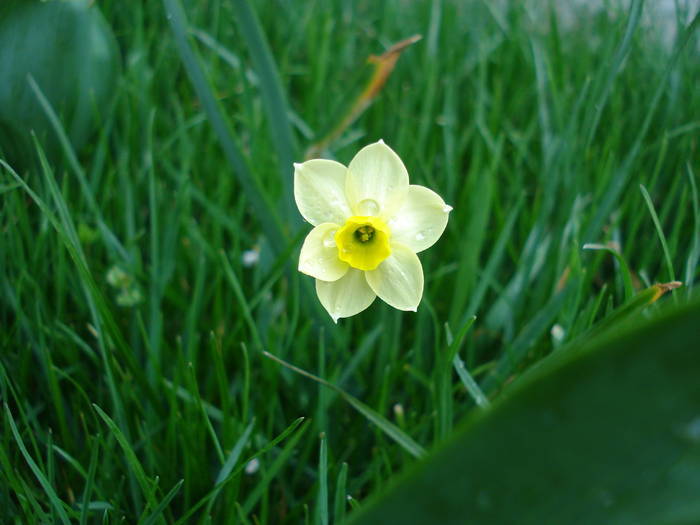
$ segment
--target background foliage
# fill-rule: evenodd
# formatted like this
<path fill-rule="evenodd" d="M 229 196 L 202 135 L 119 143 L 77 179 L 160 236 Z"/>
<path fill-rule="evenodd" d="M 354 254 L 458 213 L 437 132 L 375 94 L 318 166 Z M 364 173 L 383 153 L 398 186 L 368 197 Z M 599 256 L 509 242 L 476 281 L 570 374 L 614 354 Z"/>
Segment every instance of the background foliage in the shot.
<path fill-rule="evenodd" d="M 481 2 L 277 2 L 249 5 L 241 0 L 194 2 L 99 2 L 123 56 L 115 103 L 98 108 L 103 123 L 86 149 L 39 162 L 15 175 L 5 166 L 0 177 L 0 392 L 3 400 L 0 507 L 7 522 L 335 523 L 451 432 L 455 423 L 492 399 L 528 366 L 570 341 L 586 339 L 638 290 L 657 282 L 684 281 L 669 301 L 685 302 L 697 277 L 700 237 L 697 185 L 699 110 L 697 36 L 680 28 L 675 39 L 649 23 L 639 1 L 629 8 L 585 12 L 570 22 L 552 6 Z M 347 163 L 362 145 L 383 138 L 404 160 L 413 182 L 435 188 L 454 209 L 443 239 L 422 256 L 427 290 L 417 314 L 396 312 L 379 302 L 357 317 L 333 325 L 318 307 L 310 279 L 295 273 L 296 254 L 306 230 L 290 204 L 291 163 L 338 122 L 368 79 L 367 58 L 418 32 L 424 39 L 406 50 L 377 100 L 323 155 Z M 263 355 L 263 350 L 331 382 L 343 391 L 327 388 Z M 608 243 L 620 252 L 622 263 L 604 250 L 582 250 L 584 243 Z M 690 20 L 680 2 L 679 23 Z M 455 352 L 464 369 L 452 369 Z"/>

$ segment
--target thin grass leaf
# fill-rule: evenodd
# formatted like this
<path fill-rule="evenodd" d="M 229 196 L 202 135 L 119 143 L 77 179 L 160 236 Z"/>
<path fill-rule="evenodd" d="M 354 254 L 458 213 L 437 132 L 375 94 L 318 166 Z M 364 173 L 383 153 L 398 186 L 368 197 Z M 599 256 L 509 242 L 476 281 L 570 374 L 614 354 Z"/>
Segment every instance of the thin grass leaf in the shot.
<path fill-rule="evenodd" d="M 288 461 L 297 444 L 312 421 L 307 421 L 300 429 L 284 446 L 279 455 L 265 472 L 263 477 L 249 494 L 242 506 L 242 512 L 247 515 L 251 511 L 258 501 L 266 492 L 270 483 L 278 474 L 281 469 Z"/>
<path fill-rule="evenodd" d="M 321 525 L 328 525 L 329 521 L 328 494 L 328 463 L 327 438 L 325 433 L 321 433 L 320 440 L 319 465 L 319 484 L 318 499 L 319 519 Z"/>
<path fill-rule="evenodd" d="M 625 300 L 630 300 L 635 294 L 634 286 L 632 280 L 632 275 L 628 265 L 623 255 L 617 250 L 610 246 L 594 243 L 588 243 L 583 245 L 583 250 L 595 250 L 604 251 L 612 255 L 617 261 L 620 266 L 621 274 L 623 283 Z"/>
<path fill-rule="evenodd" d="M 65 525 L 70 525 L 70 520 L 64 508 L 64 504 L 58 497 L 50 482 L 40 469 L 27 450 L 15 423 L 7 403 L 5 401 L 4 406 L 6 419 L 10 426 L 11 431 L 22 455 L 45 492 L 51 504 L 51 508 L 56 512 L 61 521 Z"/>
<path fill-rule="evenodd" d="M 163 513 L 174 497 L 176 496 L 184 482 L 184 479 L 178 481 L 160 502 L 154 510 L 151 515 L 138 523 L 144 525 L 153 525 L 160 519 L 164 519 Z"/>
<path fill-rule="evenodd" d="M 116 424 L 96 403 L 91 404 L 97 413 L 107 426 L 119 444 L 124 454 L 124 458 L 131 471 L 133 472 L 141 488 L 142 493 L 147 499 L 149 505 L 155 509 L 157 504 L 153 496 L 153 481 L 147 477 L 143 468 L 126 436 Z"/>
<path fill-rule="evenodd" d="M 343 461 L 336 482 L 336 488 L 334 500 L 334 523 L 339 524 L 343 523 L 345 519 L 346 499 L 346 487 L 348 471 L 348 464 Z"/>
<path fill-rule="evenodd" d="M 261 456 L 273 448 L 291 434 L 304 422 L 305 417 L 298 418 L 281 433 L 257 452 L 240 463 L 226 478 L 222 480 L 211 490 L 195 504 L 184 513 L 184 515 L 177 520 L 174 525 L 181 525 L 188 522 L 189 518 L 193 515 L 213 497 L 228 483 L 235 478 L 245 467 L 252 460 Z M 308 427 L 308 423 L 302 426 L 302 431 Z"/>
<path fill-rule="evenodd" d="M 605 75 L 601 79 L 601 85 L 596 94 L 591 100 L 590 123 L 586 126 L 588 129 L 585 148 L 588 149 L 597 130 L 602 113 L 605 108 L 615 80 L 622 68 L 626 58 L 629 54 L 633 41 L 633 37 L 640 22 L 644 0 L 633 0 L 630 6 L 624 35 L 622 40 L 611 60 L 609 66 L 605 71 Z"/>
<path fill-rule="evenodd" d="M 685 282 L 688 289 L 689 296 L 694 285 L 696 269 L 700 258 L 700 208 L 697 185 L 695 179 L 695 175 L 689 161 L 686 166 L 691 189 L 691 198 L 693 211 L 692 246 L 686 263 Z"/>
<path fill-rule="evenodd" d="M 255 12 L 247 0 L 232 0 L 235 12 L 235 19 L 238 27 L 247 45 L 258 79 L 263 103 L 268 119 L 268 129 L 274 143 L 278 161 L 283 191 L 282 199 L 284 215 L 293 227 L 294 232 L 301 224 L 294 203 L 292 181 L 292 170 L 296 152 L 285 94 L 274 58 Z"/>
<path fill-rule="evenodd" d="M 485 408 L 489 406 L 490 402 L 466 368 L 464 363 L 459 356 L 459 351 L 468 332 L 476 319 L 476 316 L 472 316 L 462 327 L 456 339 L 452 339 L 452 334 L 447 329 L 447 342 L 449 346 L 448 353 L 453 366 L 463 384 L 478 406 Z"/>
<path fill-rule="evenodd" d="M 516 220 L 521 210 L 525 198 L 521 195 L 509 214 L 507 219 L 495 243 L 490 256 L 479 278 L 477 286 L 472 295 L 468 306 L 461 320 L 461 325 L 463 325 L 471 318 L 475 315 L 480 307 L 489 285 L 500 263 L 511 235 Z"/>
<path fill-rule="evenodd" d="M 179 0 L 162 0 L 164 5 L 178 52 L 189 77 L 227 158 L 261 225 L 270 242 L 271 250 L 275 253 L 279 252 L 279 247 L 284 246 L 284 235 L 279 224 L 275 207 L 268 203 L 264 195 L 259 188 L 247 165 L 246 161 L 235 140 L 229 124 L 214 94 L 211 86 L 207 80 L 199 60 L 195 54 L 187 38 L 187 21 Z"/>
<path fill-rule="evenodd" d="M 525 359 L 528 351 L 537 340 L 551 325 L 553 321 L 563 307 L 568 296 L 575 287 L 575 283 L 569 282 L 565 288 L 554 295 L 549 301 L 525 326 L 500 358 L 496 366 L 485 380 L 482 387 L 485 392 L 491 392 L 503 384 L 508 378 Z"/>
<path fill-rule="evenodd" d="M 348 403 L 399 445 L 410 454 L 415 457 L 420 457 L 425 454 L 425 450 L 409 436 L 400 429 L 377 412 L 364 404 L 337 386 L 323 379 L 293 365 L 263 350 L 263 355 L 275 361 L 289 369 L 322 384 L 338 393 Z"/>
<path fill-rule="evenodd" d="M 235 273 L 225 253 L 222 250 L 219 254 L 219 260 L 224 272 L 225 276 L 232 287 L 240 306 L 254 342 L 258 349 L 262 350 L 264 346 L 261 336 L 256 323 L 252 316 L 248 301 L 243 292 L 240 282 Z"/>
<path fill-rule="evenodd" d="M 597 237 L 600 229 L 617 203 L 630 175 L 633 163 L 637 158 L 648 130 L 672 72 L 685 47 L 697 29 L 700 25 L 700 12 L 698 12 L 687 27 L 683 30 L 676 47 L 662 74 L 657 83 L 652 99 L 647 108 L 644 120 L 637 133 L 634 141 L 620 168 L 615 172 L 610 184 L 597 204 L 596 211 L 593 217 L 589 222 L 582 236 L 583 239 L 591 239 Z"/>
<path fill-rule="evenodd" d="M 675 272 L 673 268 L 673 265 L 668 247 L 667 241 L 649 193 L 643 185 L 640 185 L 640 191 L 641 191 L 648 208 L 660 241 L 664 255 L 668 273 L 671 281 L 675 281 Z"/>
<path fill-rule="evenodd" d="M 225 462 L 219 472 L 215 480 L 215 486 L 219 486 L 227 479 L 228 479 L 233 469 L 236 465 L 244 448 L 248 443 L 254 427 L 255 421 L 251 421 L 235 444 Z M 209 514 L 222 487 L 219 487 L 216 492 L 208 500 L 205 514 Z"/>
<path fill-rule="evenodd" d="M 88 205 L 94 216 L 108 248 L 118 254 L 124 260 L 130 261 L 129 255 L 118 239 L 107 226 L 89 184 L 85 173 L 78 160 L 70 141 L 60 120 L 39 86 L 30 73 L 27 79 L 29 85 L 46 116 L 51 124 L 72 169 L 80 184 L 81 189 Z"/>
<path fill-rule="evenodd" d="M 87 525 L 88 521 L 88 515 L 89 503 L 91 498 L 94 485 L 98 462 L 99 446 L 99 433 L 97 436 L 91 439 L 92 444 L 91 449 L 90 460 L 85 486 L 83 492 L 82 505 L 80 517 L 80 525 Z"/>

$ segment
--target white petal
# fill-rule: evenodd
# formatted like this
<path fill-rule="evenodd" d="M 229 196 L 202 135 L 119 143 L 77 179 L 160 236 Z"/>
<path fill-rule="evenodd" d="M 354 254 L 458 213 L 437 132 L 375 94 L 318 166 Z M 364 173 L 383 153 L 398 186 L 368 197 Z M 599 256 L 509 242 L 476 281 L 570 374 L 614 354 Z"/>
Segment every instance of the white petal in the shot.
<path fill-rule="evenodd" d="M 361 312 L 371 305 L 376 296 L 365 280 L 365 272 L 350 267 L 346 274 L 336 282 L 316 281 L 316 290 L 320 301 L 336 323 L 339 318 L 349 317 Z"/>
<path fill-rule="evenodd" d="M 296 203 L 302 216 L 310 223 L 315 226 L 324 223 L 344 224 L 345 220 L 352 215 L 351 210 L 345 195 L 345 191 L 347 168 L 338 162 L 322 159 L 313 159 L 300 164 L 294 164 L 294 194 Z"/>
<path fill-rule="evenodd" d="M 393 307 L 402 310 L 416 310 L 422 296 L 424 281 L 422 267 L 417 255 L 407 246 L 391 242 L 392 254 L 380 264 L 376 270 L 365 272 L 367 281 L 374 292 L 383 300 Z"/>
<path fill-rule="evenodd" d="M 349 265 L 338 258 L 338 249 L 335 243 L 334 234 L 340 226 L 333 223 L 324 223 L 315 227 L 307 236 L 301 250 L 298 267 L 299 271 L 323 281 L 336 281 L 348 272 Z"/>
<path fill-rule="evenodd" d="M 358 152 L 348 166 L 348 175 L 346 181 L 346 195 L 354 213 L 361 216 L 370 216 L 389 217 L 400 208 L 408 190 L 408 173 L 403 163 L 397 154 L 382 141 L 364 147 Z"/>
<path fill-rule="evenodd" d="M 448 221 L 449 212 L 452 208 L 446 204 L 438 194 L 425 187 L 417 185 L 409 185 L 407 197 L 400 209 L 387 223 L 391 231 L 392 242 L 396 242 L 407 246 L 417 253 L 429 248 L 438 240 L 444 231 Z"/>

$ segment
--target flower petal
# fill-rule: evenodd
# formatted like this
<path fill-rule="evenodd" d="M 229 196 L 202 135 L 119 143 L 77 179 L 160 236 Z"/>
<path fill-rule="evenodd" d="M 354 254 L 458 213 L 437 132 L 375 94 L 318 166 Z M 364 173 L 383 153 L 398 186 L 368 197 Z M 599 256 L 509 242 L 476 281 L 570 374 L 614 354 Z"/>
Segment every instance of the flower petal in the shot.
<path fill-rule="evenodd" d="M 389 217 L 400 208 L 408 190 L 408 173 L 403 163 L 397 154 L 382 141 L 364 147 L 358 152 L 348 166 L 348 174 L 346 180 L 346 195 L 355 215 Z"/>
<path fill-rule="evenodd" d="M 322 159 L 313 159 L 300 164 L 294 164 L 294 194 L 296 203 L 302 216 L 310 223 L 315 226 L 325 223 L 343 224 L 347 218 L 353 215 L 345 195 L 347 168 L 338 162 Z"/>
<path fill-rule="evenodd" d="M 336 281 L 345 275 L 349 267 L 348 263 L 341 261 L 338 256 L 338 250 L 334 238 L 335 233 L 340 226 L 333 223 L 324 223 L 315 227 L 306 237 L 301 250 L 298 269 L 301 272 L 324 281 Z"/>
<path fill-rule="evenodd" d="M 416 311 L 422 296 L 424 281 L 422 267 L 417 255 L 407 246 L 391 242 L 392 254 L 380 264 L 376 270 L 365 272 L 366 279 L 372 290 L 383 300 L 391 306 L 400 310 L 409 310 Z"/>
<path fill-rule="evenodd" d="M 367 283 L 364 272 L 351 267 L 344 276 L 337 281 L 331 282 L 316 280 L 316 290 L 321 303 L 336 323 L 339 318 L 349 317 L 361 312 L 371 305 L 376 296 Z"/>
<path fill-rule="evenodd" d="M 445 229 L 451 209 L 438 194 L 425 187 L 417 185 L 410 185 L 407 196 L 402 206 L 394 216 L 387 223 L 391 231 L 392 241 L 408 246 L 416 253 L 423 251 L 433 245 L 440 237 Z"/>

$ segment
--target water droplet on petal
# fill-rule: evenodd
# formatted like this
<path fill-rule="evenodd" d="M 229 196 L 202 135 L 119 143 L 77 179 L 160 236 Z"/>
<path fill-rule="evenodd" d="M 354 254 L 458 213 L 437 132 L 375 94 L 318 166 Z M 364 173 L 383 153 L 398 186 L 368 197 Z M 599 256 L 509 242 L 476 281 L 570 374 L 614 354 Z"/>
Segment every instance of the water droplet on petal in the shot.
<path fill-rule="evenodd" d="M 358 214 L 362 216 L 374 216 L 378 215 L 379 209 L 379 205 L 376 200 L 370 199 L 364 199 L 358 203 L 357 210 Z"/>
<path fill-rule="evenodd" d="M 425 235 L 423 232 L 419 232 L 415 235 L 415 239 L 418 241 L 421 241 L 425 239 Z"/>
<path fill-rule="evenodd" d="M 323 243 L 324 247 L 328 248 L 332 248 L 336 247 L 335 235 L 336 231 L 337 230 L 331 230 L 331 231 L 327 233 L 323 239 Z"/>

